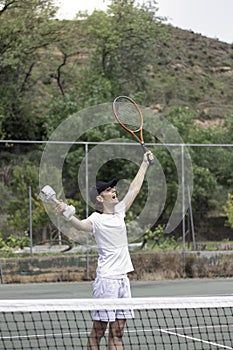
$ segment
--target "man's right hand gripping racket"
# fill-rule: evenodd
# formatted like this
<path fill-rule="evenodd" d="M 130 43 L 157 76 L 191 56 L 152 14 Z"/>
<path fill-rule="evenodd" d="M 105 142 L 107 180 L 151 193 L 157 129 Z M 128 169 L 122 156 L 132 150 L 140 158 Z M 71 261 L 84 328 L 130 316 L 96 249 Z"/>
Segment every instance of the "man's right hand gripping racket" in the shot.
<path fill-rule="evenodd" d="M 139 107 L 134 100 L 129 97 L 125 96 L 117 96 L 113 102 L 113 111 L 114 115 L 120 126 L 132 135 L 141 145 L 145 154 L 148 150 L 145 145 L 143 137 L 143 118 L 142 113 Z M 148 158 L 150 165 L 154 164 L 154 160 Z"/>

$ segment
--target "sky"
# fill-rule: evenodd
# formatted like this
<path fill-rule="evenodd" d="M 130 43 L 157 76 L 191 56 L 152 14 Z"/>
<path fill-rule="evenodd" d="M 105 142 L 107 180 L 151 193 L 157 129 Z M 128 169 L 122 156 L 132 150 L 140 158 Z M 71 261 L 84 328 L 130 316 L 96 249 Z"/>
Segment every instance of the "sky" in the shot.
<path fill-rule="evenodd" d="M 157 0 L 158 11 L 156 15 L 167 18 L 167 23 L 171 24 L 182 29 L 191 30 L 196 33 L 228 43 L 233 43 L 233 22 L 232 18 L 233 14 L 233 0 Z M 105 10 L 109 2 L 105 0 L 57 0 L 58 6 L 60 2 L 60 8 L 58 18 L 63 18 L 72 19 L 78 11 L 88 10 L 90 14 L 95 9 Z"/>

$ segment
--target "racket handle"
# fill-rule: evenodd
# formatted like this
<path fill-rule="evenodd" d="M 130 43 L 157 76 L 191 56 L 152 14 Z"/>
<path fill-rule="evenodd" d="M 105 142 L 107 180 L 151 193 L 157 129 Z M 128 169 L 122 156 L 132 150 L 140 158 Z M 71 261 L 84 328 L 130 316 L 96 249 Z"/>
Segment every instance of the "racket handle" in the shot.
<path fill-rule="evenodd" d="M 141 145 L 143 149 L 143 150 L 145 154 L 148 150 L 148 149 L 143 142 L 142 144 L 141 142 Z M 154 159 L 150 159 L 148 155 L 148 160 L 150 165 L 153 165 L 154 163 Z"/>

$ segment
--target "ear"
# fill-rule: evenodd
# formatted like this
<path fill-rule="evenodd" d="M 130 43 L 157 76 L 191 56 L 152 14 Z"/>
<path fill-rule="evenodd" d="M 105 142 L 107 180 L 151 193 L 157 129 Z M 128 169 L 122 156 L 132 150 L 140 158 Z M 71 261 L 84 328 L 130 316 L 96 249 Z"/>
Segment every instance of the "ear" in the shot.
<path fill-rule="evenodd" d="M 101 195 L 99 195 L 96 197 L 96 201 L 100 203 L 104 203 L 102 202 L 104 201 Z"/>

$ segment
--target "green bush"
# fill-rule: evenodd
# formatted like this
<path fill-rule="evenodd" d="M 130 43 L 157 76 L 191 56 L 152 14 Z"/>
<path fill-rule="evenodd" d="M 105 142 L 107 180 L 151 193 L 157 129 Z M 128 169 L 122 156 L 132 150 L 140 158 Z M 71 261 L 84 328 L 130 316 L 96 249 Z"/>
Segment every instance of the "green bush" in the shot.
<path fill-rule="evenodd" d="M 25 247 L 26 246 L 30 246 L 30 239 L 27 233 L 22 237 L 20 237 L 16 235 L 10 235 L 5 241 L 3 238 L 1 234 L 0 235 L 0 250 L 3 252 L 10 252 L 14 250 L 14 249 L 21 248 L 21 249 Z"/>
<path fill-rule="evenodd" d="M 147 247 L 152 249 L 156 247 L 160 248 L 158 249 L 163 249 L 174 248 L 176 244 L 174 237 L 165 235 L 164 232 L 164 228 L 162 225 L 158 225 L 153 232 L 151 229 L 147 228 L 144 237 L 144 246 L 146 242 L 147 243 Z"/>

